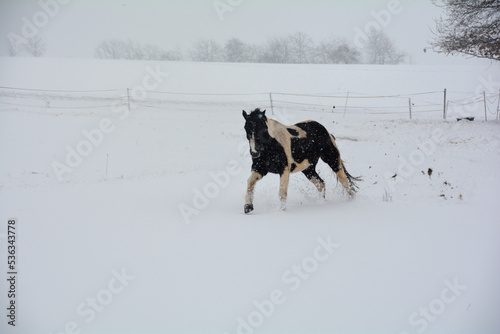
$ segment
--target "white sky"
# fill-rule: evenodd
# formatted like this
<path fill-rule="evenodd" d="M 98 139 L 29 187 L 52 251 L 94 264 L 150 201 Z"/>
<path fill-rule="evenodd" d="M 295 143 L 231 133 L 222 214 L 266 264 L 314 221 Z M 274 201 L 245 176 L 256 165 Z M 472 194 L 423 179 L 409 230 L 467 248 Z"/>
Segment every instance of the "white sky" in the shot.
<path fill-rule="evenodd" d="M 435 19 L 441 14 L 441 9 L 433 5 L 430 0 L 378 0 L 374 1 L 360 0 L 344 1 L 328 0 L 135 0 L 0 0 L 0 45 L 0 55 L 6 55 L 7 38 L 10 32 L 22 36 L 28 21 L 34 23 L 37 18 L 40 26 L 39 34 L 48 44 L 47 57 L 93 57 L 95 48 L 102 40 L 112 38 L 131 39 L 146 43 L 152 43 L 168 50 L 180 49 L 186 52 L 199 37 L 212 38 L 222 43 L 232 37 L 237 37 L 248 43 L 264 43 L 268 38 L 300 31 L 309 34 L 316 42 L 334 36 L 354 44 L 358 29 L 362 30 L 377 21 L 372 13 L 381 13 L 382 27 L 399 49 L 411 55 L 413 64 L 464 62 L 463 57 L 446 57 L 428 52 L 424 54 L 422 50 L 428 45 Z M 217 2 L 230 5 L 232 10 L 224 12 L 222 21 L 214 6 Z M 45 13 L 40 3 L 53 4 L 47 7 L 54 12 L 53 18 Z M 398 13 L 391 14 L 389 8 Z"/>

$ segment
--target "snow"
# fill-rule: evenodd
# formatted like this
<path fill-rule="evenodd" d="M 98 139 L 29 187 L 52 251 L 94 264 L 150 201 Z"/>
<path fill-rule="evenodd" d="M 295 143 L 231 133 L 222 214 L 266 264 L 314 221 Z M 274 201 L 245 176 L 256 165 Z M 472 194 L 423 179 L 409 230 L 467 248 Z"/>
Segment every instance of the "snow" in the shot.
<path fill-rule="evenodd" d="M 500 183 L 500 122 L 492 120 L 485 122 L 481 103 L 465 112 L 476 116 L 475 122 L 457 122 L 459 103 L 444 122 L 440 111 L 415 114 L 414 120 L 408 120 L 408 96 L 417 99 L 420 92 L 441 92 L 424 97 L 442 105 L 444 87 L 455 100 L 484 91 L 493 96 L 488 108 L 494 111 L 500 78 L 498 66 L 485 67 L 425 66 L 354 66 L 170 63 L 64 59 L 1 58 L 0 86 L 53 90 L 71 90 L 75 93 L 0 90 L 1 156 L 0 208 L 3 224 L 0 232 L 5 233 L 8 218 L 18 218 L 18 317 L 15 329 L 7 325 L 4 314 L 0 327 L 2 333 L 297 333 L 497 333 L 500 327 L 497 311 L 500 306 L 500 261 L 498 199 Z M 355 199 L 349 199 L 323 162 L 317 167 L 327 186 L 326 201 L 320 198 L 314 186 L 300 174 L 291 175 L 286 213 L 279 211 L 279 176 L 269 175 L 256 185 L 254 213 L 243 215 L 244 196 L 251 165 L 240 110 L 266 106 L 268 115 L 288 124 L 314 118 L 333 132 L 349 173 L 365 178 Z M 335 111 L 311 107 L 308 112 L 276 101 L 273 116 L 268 104 L 268 92 L 327 95 L 339 93 L 343 98 L 304 97 L 301 101 L 310 104 L 336 104 Z M 94 134 L 91 152 L 59 179 L 54 170 L 54 161 L 65 165 L 69 151 L 91 141 L 85 134 Z M 145 85 L 156 86 L 146 94 L 149 100 L 133 103 L 129 114 L 124 107 L 73 108 L 108 105 L 118 98 L 125 102 L 126 89 Z M 355 97 L 359 94 L 402 97 L 347 101 L 353 107 L 343 113 L 346 92 Z M 0 234 L 2 272 L 6 272 L 6 238 Z M 168 98 L 158 92 L 223 94 L 252 93 L 234 96 L 171 94 Z M 6 280 L 1 280 L 1 294 L 7 293 Z M 395 107 L 390 115 L 381 112 L 386 106 Z M 80 91 L 117 89 L 110 92 L 84 92 Z"/>

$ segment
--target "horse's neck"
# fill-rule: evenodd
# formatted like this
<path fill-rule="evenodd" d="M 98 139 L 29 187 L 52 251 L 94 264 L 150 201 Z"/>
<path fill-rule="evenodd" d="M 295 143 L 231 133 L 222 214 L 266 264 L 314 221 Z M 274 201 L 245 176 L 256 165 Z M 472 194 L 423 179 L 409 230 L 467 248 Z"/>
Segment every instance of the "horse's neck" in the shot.
<path fill-rule="evenodd" d="M 268 127 L 268 128 L 271 132 L 271 128 L 274 131 L 286 131 L 286 126 L 279 122 L 273 119 L 267 119 Z"/>
<path fill-rule="evenodd" d="M 268 123 L 267 121 L 269 135 L 277 140 L 281 145 L 284 149 L 287 156 L 291 156 L 291 142 L 290 135 L 288 131 L 286 126 L 272 119 L 268 119 Z"/>

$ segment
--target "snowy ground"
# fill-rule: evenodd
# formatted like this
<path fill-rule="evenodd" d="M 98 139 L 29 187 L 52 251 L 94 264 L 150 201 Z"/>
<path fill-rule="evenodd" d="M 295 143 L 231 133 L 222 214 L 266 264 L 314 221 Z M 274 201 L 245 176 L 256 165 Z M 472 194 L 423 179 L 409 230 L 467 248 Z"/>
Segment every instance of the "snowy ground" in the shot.
<path fill-rule="evenodd" d="M 7 325 L 7 280 L 1 279 L 2 333 L 421 333 L 499 333 L 500 267 L 498 196 L 500 187 L 500 122 L 484 122 L 484 109 L 456 105 L 446 122 L 439 111 L 408 119 L 406 94 L 447 90 L 458 100 L 482 91 L 498 91 L 499 66 L 487 68 L 388 66 L 292 66 L 128 62 L 1 58 L 0 86 L 56 90 L 92 90 L 121 88 L 121 92 L 75 93 L 63 99 L 55 92 L 0 91 L 0 155 L 1 268 L 7 273 L 7 220 L 17 218 L 18 291 L 16 328 Z M 153 90 L 183 93 L 252 93 L 279 92 L 314 94 L 352 91 L 369 95 L 405 95 L 403 102 L 380 98 L 366 109 L 344 109 L 345 98 L 339 101 L 333 114 L 311 106 L 308 112 L 277 101 L 274 117 L 288 124 L 307 119 L 318 120 L 334 134 L 349 173 L 365 178 L 355 199 L 348 199 L 327 167 L 321 163 L 318 170 L 328 184 L 326 200 L 320 199 L 313 185 L 300 174 L 291 176 L 287 212 L 278 211 L 278 176 L 268 175 L 256 187 L 254 213 L 243 215 L 245 188 L 250 169 L 241 108 L 266 107 L 267 99 L 256 105 L 254 95 L 240 101 L 233 97 L 223 104 L 218 97 L 183 96 L 164 107 L 160 102 L 150 101 L 155 108 L 133 103 L 130 114 L 122 103 L 114 107 L 79 109 L 73 107 L 108 105 L 126 88 L 153 86 L 147 98 L 157 98 Z M 451 117 L 467 113 L 478 118 L 473 122 L 458 122 Z M 391 116 L 379 112 L 386 104 L 398 108 Z M 67 152 L 79 151 L 87 153 L 80 159 Z M 320 104 L 317 97 L 309 97 L 309 104 Z M 151 70 L 163 73 L 155 80 Z M 488 107 L 496 110 L 494 99 Z M 101 100 L 88 97 L 102 94 Z"/>

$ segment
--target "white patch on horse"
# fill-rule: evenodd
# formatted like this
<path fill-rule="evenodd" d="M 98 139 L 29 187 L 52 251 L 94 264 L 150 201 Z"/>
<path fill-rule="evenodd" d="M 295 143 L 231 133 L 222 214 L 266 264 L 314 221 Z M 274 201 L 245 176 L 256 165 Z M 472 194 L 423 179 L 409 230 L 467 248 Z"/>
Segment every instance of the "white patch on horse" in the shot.
<path fill-rule="evenodd" d="M 306 138 L 307 134 L 304 130 L 297 126 L 286 126 L 272 119 L 268 119 L 267 122 L 269 135 L 274 138 L 280 143 L 284 150 L 287 158 L 287 167 L 291 170 L 293 169 L 292 173 L 300 172 L 308 168 L 311 165 L 307 159 L 300 162 L 297 162 L 293 159 L 291 147 L 291 138 Z M 293 137 L 287 129 L 291 129 L 297 132 L 299 134 Z M 295 164 L 296 168 L 292 168 L 293 164 Z"/>
<path fill-rule="evenodd" d="M 296 173 L 301 172 L 305 170 L 311 166 L 308 159 L 304 159 L 301 163 L 298 163 L 294 161 L 293 162 L 292 164 L 295 164 L 295 167 L 291 173 Z"/>
<path fill-rule="evenodd" d="M 252 137 L 250 139 L 250 147 L 251 153 L 257 154 L 258 153 L 255 146 L 255 134 L 252 134 Z"/>
<path fill-rule="evenodd" d="M 253 199 L 255 184 L 260 180 L 263 178 L 262 175 L 256 172 L 252 172 L 251 175 L 248 180 L 246 197 L 245 204 L 250 205 L 253 203 Z"/>

